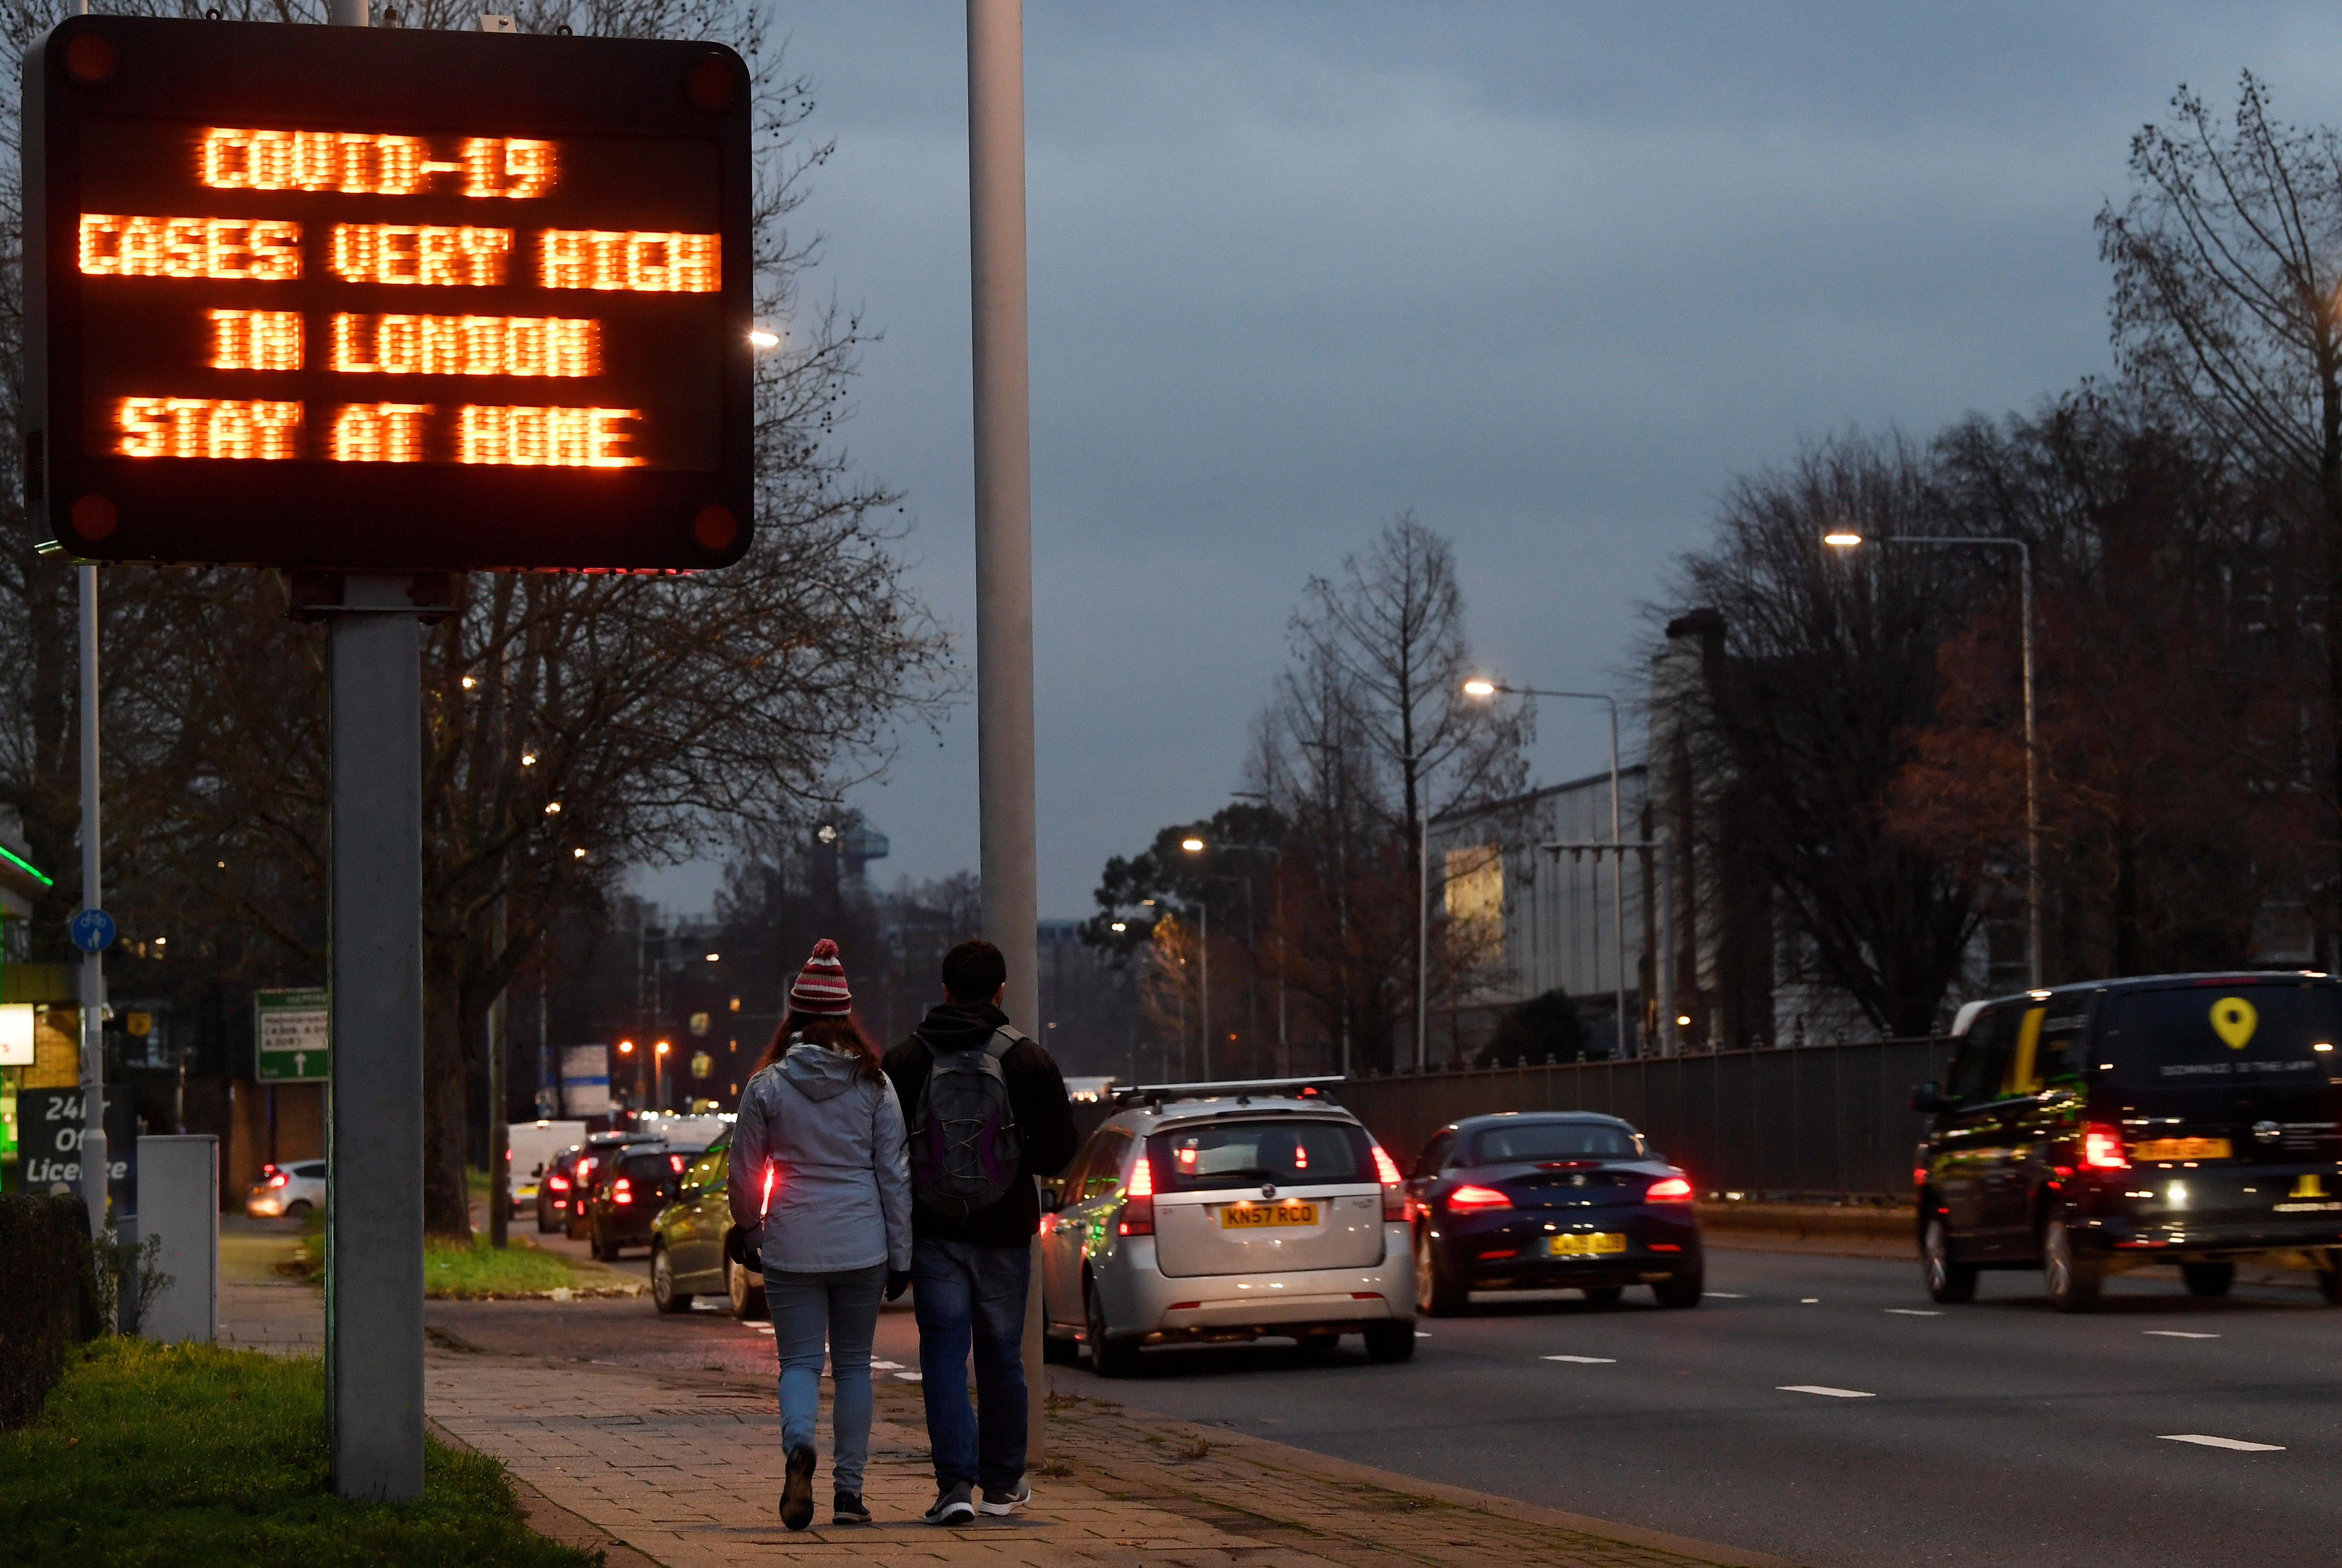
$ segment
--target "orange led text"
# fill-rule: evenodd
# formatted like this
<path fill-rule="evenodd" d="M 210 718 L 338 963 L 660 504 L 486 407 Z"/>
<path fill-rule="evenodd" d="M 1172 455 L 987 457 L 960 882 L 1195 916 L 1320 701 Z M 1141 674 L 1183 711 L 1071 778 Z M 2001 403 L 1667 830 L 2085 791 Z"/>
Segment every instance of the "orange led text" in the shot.
<path fill-rule="evenodd" d="M 283 281 L 301 276 L 300 225 L 280 220 L 83 214 L 80 219 L 79 260 L 81 271 L 87 275 Z"/>
<path fill-rule="evenodd" d="M 539 282 L 545 287 L 657 292 L 715 292 L 719 286 L 718 235 L 656 231 L 610 231 L 547 229 L 539 236 Z"/>
<path fill-rule="evenodd" d="M 284 459 L 295 457 L 303 406 L 295 401 L 250 401 L 168 397 L 126 397 L 116 405 L 116 424 L 123 436 L 117 451 L 125 457 Z"/>
<path fill-rule="evenodd" d="M 512 230 L 494 227 L 338 224 L 333 229 L 332 266 L 335 274 L 347 281 L 435 286 L 489 286 L 502 283 L 513 236 Z"/>
<path fill-rule="evenodd" d="M 332 321 L 332 368 L 336 372 L 586 377 L 598 370 L 599 323 L 589 319 L 521 317 L 335 314 Z"/>
<path fill-rule="evenodd" d="M 554 183 L 556 156 L 552 143 L 519 138 L 465 137 L 456 159 L 434 159 L 430 144 L 419 137 L 335 131 L 289 131 L 215 127 L 204 130 L 198 152 L 199 175 L 205 186 L 224 189 L 335 191 L 342 194 L 402 196 L 422 193 L 438 177 L 460 176 L 465 196 L 527 198 L 543 195 Z"/>
<path fill-rule="evenodd" d="M 336 416 L 332 431 L 330 457 L 338 461 L 417 462 L 423 460 L 421 418 L 431 411 L 428 406 L 395 403 L 345 405 Z"/>
<path fill-rule="evenodd" d="M 642 410 L 630 408 L 465 406 L 460 410 L 458 461 L 469 464 L 613 467 L 642 466 L 645 459 L 621 449 L 631 432 L 613 427 L 622 421 L 635 422 L 642 419 Z"/>
<path fill-rule="evenodd" d="M 212 368 L 236 370 L 297 370 L 303 367 L 303 324 L 298 312 L 216 308 L 207 312 L 212 327 Z"/>

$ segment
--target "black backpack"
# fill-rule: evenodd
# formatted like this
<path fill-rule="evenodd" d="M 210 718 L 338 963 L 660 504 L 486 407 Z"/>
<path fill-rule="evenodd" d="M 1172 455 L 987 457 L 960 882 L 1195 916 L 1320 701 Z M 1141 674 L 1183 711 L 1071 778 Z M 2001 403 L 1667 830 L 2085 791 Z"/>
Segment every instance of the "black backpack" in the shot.
<path fill-rule="evenodd" d="M 1022 1144 L 1000 1060 L 1026 1038 L 1008 1027 L 996 1029 L 983 1047 L 953 1051 L 931 1050 L 931 1067 L 921 1093 L 911 1135 L 913 1187 L 916 1201 L 948 1218 L 961 1219 L 1000 1201 L 1016 1178 Z"/>

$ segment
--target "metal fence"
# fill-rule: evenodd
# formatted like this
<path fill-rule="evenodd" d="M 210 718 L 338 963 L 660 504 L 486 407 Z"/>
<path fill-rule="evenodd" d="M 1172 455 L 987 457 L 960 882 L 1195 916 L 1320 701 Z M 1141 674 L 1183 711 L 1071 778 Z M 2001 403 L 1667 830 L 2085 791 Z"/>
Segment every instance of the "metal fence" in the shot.
<path fill-rule="evenodd" d="M 1953 1043 L 1947 1038 L 1911 1040 L 1394 1076 L 1346 1082 L 1337 1094 L 1405 1166 L 1439 1127 L 1465 1116 L 1507 1111 L 1589 1110 L 1620 1117 L 1640 1129 L 1666 1157 L 1689 1172 L 1697 1189 L 1761 1194 L 1908 1198 L 1913 1149 L 1925 1131 L 1925 1119 L 1907 1108 L 1911 1085 L 1943 1078 Z"/>

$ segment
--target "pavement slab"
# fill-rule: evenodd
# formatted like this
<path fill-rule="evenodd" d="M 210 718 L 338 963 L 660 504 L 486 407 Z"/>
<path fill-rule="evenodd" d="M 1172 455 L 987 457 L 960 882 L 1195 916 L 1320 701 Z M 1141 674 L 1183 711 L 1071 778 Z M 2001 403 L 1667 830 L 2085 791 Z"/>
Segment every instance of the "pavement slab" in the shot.
<path fill-rule="evenodd" d="M 792 1534 L 775 1515 L 784 1469 L 774 1395 L 721 1375 L 487 1352 L 438 1332 L 427 1362 L 429 1416 L 445 1437 L 500 1459 L 520 1486 L 536 1528 L 555 1537 L 641 1554 L 610 1559 L 696 1568 L 764 1562 L 963 1565 L 1186 1565 L 1272 1563 L 1297 1568 L 1510 1568 L 1528 1563 L 1564 1568 L 1666 1568 L 1779 1564 L 1783 1560 L 1587 1519 L 1386 1473 L 1256 1438 L 1130 1411 L 1110 1400 L 1053 1397 L 1048 1403 L 1050 1459 L 1035 1476 L 1035 1503 L 1026 1514 L 941 1530 L 918 1522 L 935 1494 L 916 1389 L 882 1379 L 865 1493 L 877 1523 L 856 1528 L 827 1525 L 827 1469 L 817 1479 L 816 1527 Z"/>

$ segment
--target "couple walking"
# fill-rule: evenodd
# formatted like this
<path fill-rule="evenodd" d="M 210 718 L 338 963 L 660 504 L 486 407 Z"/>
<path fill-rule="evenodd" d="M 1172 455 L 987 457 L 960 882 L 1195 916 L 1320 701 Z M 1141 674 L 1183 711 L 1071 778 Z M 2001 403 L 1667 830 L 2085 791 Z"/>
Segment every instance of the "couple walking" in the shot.
<path fill-rule="evenodd" d="M 729 1165 L 729 1200 L 744 1250 L 760 1255 L 776 1334 L 786 1477 L 778 1510 L 785 1526 L 801 1531 L 813 1522 L 818 1390 L 826 1347 L 834 1386 L 834 1523 L 869 1523 L 862 1490 L 873 1405 L 869 1361 L 881 1304 L 914 1287 L 926 1418 L 939 1493 L 925 1521 L 944 1526 L 1019 1511 L 1032 1495 L 1026 1471 L 1028 1396 L 1020 1356 L 1033 1240 L 1040 1213 L 1035 1178 L 1056 1175 L 1073 1158 L 1076 1140 L 1061 1072 L 1044 1048 L 1016 1032 L 1000 1006 L 1007 972 L 1000 950 L 983 940 L 959 943 L 942 960 L 944 1001 L 882 1060 L 851 1018 L 851 993 L 836 943 L 824 938 L 792 986 L 780 1030 L 741 1095 Z M 966 1388 L 972 1351 L 977 1388 L 973 1409 Z"/>

